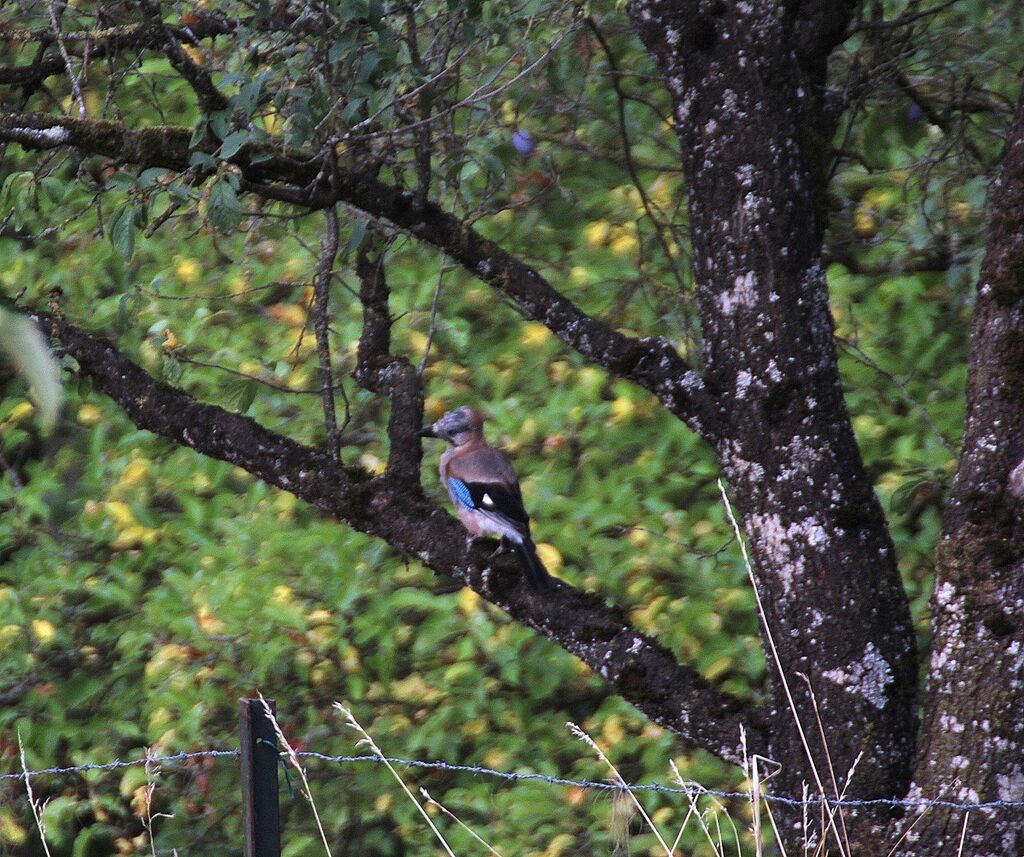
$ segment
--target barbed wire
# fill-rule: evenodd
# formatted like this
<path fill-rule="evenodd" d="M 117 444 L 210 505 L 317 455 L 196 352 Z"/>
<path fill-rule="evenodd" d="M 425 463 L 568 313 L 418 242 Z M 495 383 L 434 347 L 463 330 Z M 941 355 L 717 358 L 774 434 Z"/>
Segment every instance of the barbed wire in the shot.
<path fill-rule="evenodd" d="M 628 784 L 590 780 L 576 780 L 537 773 L 524 773 L 498 770 L 482 766 L 455 764 L 444 761 L 426 761 L 374 755 L 329 755 L 314 751 L 297 751 L 296 756 L 336 764 L 363 763 L 382 764 L 386 762 L 411 768 L 432 769 L 494 777 L 509 782 L 543 782 L 550 785 L 619 792 L 649 792 L 698 797 L 709 796 L 726 799 L 751 800 L 750 792 L 708 789 L 697 784 L 685 787 L 675 787 L 654 783 Z M 942 799 L 911 798 L 837 799 L 817 797 L 795 798 L 762 792 L 761 799 L 768 802 L 795 807 L 828 805 L 833 807 L 856 808 L 887 806 L 914 809 L 942 808 L 967 812 L 1006 809 L 1024 810 L 1024 800 L 995 800 L 979 802 L 965 802 Z M 239 757 L 239 750 L 209 749 L 162 756 L 146 756 L 130 760 L 116 759 L 108 762 L 59 767 L 0 774 L 0 782 L 43 776 L 113 770 L 159 763 L 183 762 L 204 758 Z"/>

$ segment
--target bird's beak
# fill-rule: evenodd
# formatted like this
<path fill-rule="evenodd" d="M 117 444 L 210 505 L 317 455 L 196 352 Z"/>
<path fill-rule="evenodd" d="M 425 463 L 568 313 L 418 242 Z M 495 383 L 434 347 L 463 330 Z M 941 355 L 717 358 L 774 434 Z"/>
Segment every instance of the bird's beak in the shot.
<path fill-rule="evenodd" d="M 419 437 L 430 438 L 437 437 L 434 431 L 432 426 L 428 426 L 419 431 L 418 434 Z"/>

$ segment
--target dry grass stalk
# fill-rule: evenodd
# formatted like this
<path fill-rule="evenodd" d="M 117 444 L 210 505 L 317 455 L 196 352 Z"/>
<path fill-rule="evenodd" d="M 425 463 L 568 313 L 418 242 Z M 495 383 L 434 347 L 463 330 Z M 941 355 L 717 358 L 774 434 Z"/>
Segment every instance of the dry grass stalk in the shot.
<path fill-rule="evenodd" d="M 52 857 L 46 838 L 45 824 L 42 813 L 45 808 L 45 803 L 36 800 L 31 785 L 24 747 L 19 730 L 18 735 L 18 740 L 20 759 L 29 801 L 39 835 L 46 857 Z"/>
<path fill-rule="evenodd" d="M 449 857 L 457 857 L 454 853 L 442 834 L 401 777 L 384 755 L 372 738 L 357 721 L 351 711 L 339 702 L 335 702 L 334 707 L 340 711 L 345 717 L 349 726 L 357 731 L 363 737 L 356 745 L 366 745 L 384 764 L 417 808 L 419 812 L 442 845 Z"/>
<path fill-rule="evenodd" d="M 567 726 L 574 735 L 593 749 L 601 761 L 605 763 L 611 771 L 615 782 L 621 787 L 628 792 L 629 796 L 636 808 L 652 831 L 668 857 L 673 857 L 673 853 L 648 814 L 633 792 L 627 789 L 625 781 L 619 772 L 596 743 L 587 733 L 574 723 L 567 722 Z"/>
<path fill-rule="evenodd" d="M 809 745 L 807 737 L 799 717 L 788 679 L 783 668 L 773 634 L 764 609 L 744 540 L 723 484 L 719 478 L 718 485 L 728 518 L 740 547 L 745 567 L 755 598 L 758 614 L 765 633 L 765 638 L 807 759 L 824 808 L 828 806 L 827 800 L 822 780 Z M 848 850 L 844 848 L 844 840 L 834 821 L 834 812 L 828 812 L 827 826 L 834 834 L 841 857 L 850 857 Z"/>
<path fill-rule="evenodd" d="M 486 848 L 489 852 L 497 857 L 502 857 L 502 855 L 442 804 L 430 796 L 426 789 L 421 787 L 420 792 L 429 804 L 436 806 L 438 810 L 452 819 L 470 835 L 474 839 Z"/>
<path fill-rule="evenodd" d="M 174 818 L 172 813 L 152 813 L 152 806 L 156 785 L 155 776 L 158 772 L 153 767 L 155 757 L 151 748 L 147 748 L 146 755 L 145 770 L 147 781 L 147 786 L 143 794 L 143 801 L 139 817 L 147 836 L 150 845 L 151 857 L 157 857 L 155 847 L 155 837 L 153 829 L 153 821 L 157 818 Z M 172 853 L 177 854 L 175 848 Z"/>
<path fill-rule="evenodd" d="M 310 804 L 322 842 L 328 857 L 332 857 L 331 851 L 319 813 L 311 792 L 305 770 L 301 764 L 295 751 L 286 738 L 269 704 L 260 691 L 257 691 L 258 696 L 268 718 L 271 722 L 276 735 L 289 760 L 298 773 L 302 783 L 303 794 Z"/>

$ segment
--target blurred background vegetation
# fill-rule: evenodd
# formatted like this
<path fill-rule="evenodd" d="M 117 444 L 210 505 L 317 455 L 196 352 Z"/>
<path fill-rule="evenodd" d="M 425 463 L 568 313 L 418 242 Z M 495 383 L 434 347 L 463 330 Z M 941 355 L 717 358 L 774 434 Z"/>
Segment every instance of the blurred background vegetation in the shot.
<path fill-rule="evenodd" d="M 136 430 L 119 410 L 64 371 L 64 410 L 51 432 L 40 426 L 25 378 L 0 367 L 0 758 L 3 771 L 18 772 L 18 736 L 32 769 L 236 745 L 237 698 L 261 692 L 276 699 L 281 726 L 296 748 L 351 754 L 356 738 L 331 705 L 343 699 L 388 755 L 600 780 L 608 773 L 565 729 L 567 719 L 587 729 L 630 781 L 667 781 L 669 761 L 709 788 L 737 788 L 741 774 L 683 746 L 611 694 L 589 669 L 466 590 L 445 593 L 428 570 L 231 467 Z M 425 2 L 390 9 L 368 0 L 320 3 L 338 22 L 319 39 L 253 28 L 186 48 L 232 100 L 225 120 L 200 115 L 193 93 L 158 51 L 92 65 L 79 83 L 86 113 L 139 127 L 180 123 L 222 140 L 221 156 L 250 140 L 319 145 L 330 128 L 369 128 L 353 156 L 377 159 L 384 178 L 416 187 L 417 110 L 434 117 L 432 196 L 540 271 L 588 312 L 637 335 L 661 334 L 699 360 L 678 152 L 662 84 L 618 3 Z M 487 434 L 513 455 L 544 559 L 555 574 L 626 607 L 633 621 L 713 681 L 749 699 L 760 695 L 765 671 L 747 579 L 720 506 L 713 455 L 649 396 L 591 366 L 430 249 L 343 210 L 341 259 L 331 293 L 331 355 L 343 393 L 342 459 L 378 471 L 386 459 L 385 406 L 350 380 L 362 318 L 353 260 L 368 231 L 384 230 L 396 350 L 424 368 L 428 420 L 458 404 L 479 403 L 491 418 Z M 832 66 L 836 93 L 847 97 L 836 138 L 828 271 L 848 399 L 858 439 L 888 513 L 922 636 L 941 501 L 953 471 L 963 415 L 967 323 L 982 244 L 985 189 L 1012 105 L 1021 32 L 1013 4 L 962 2 L 914 19 L 919 4 L 889 1 L 871 6 Z M 192 176 L 136 170 L 58 150 L 43 156 L 9 145 L 0 168 L 0 287 L 8 302 L 56 310 L 108 336 L 153 374 L 306 443 L 325 444 L 310 309 L 324 216 L 241 196 L 230 168 L 198 159 Z M 629 827 L 607 794 L 430 771 L 408 774 L 505 854 L 660 853 L 642 826 Z M 143 822 L 147 772 L 135 768 L 36 779 L 54 856 L 150 853 Z M 376 766 L 311 765 L 309 778 L 335 854 L 394 855 L 438 853 L 412 806 Z M 240 852 L 237 774 L 232 760 L 206 760 L 153 771 L 156 852 L 208 855 Z M 0 782 L 0 853 L 43 853 L 19 782 Z M 286 855 L 322 854 L 308 806 L 283 794 Z M 63 12 L 66 32 L 135 21 L 132 4 L 72 4 Z M 429 51 L 443 41 L 461 71 L 426 99 L 405 105 L 400 96 L 428 79 Z M 21 105 L 5 94 L 4 109 L 79 109 L 79 100 L 59 73 Z M 260 3 L 166 3 L 165 21 L 187 25 L 201 13 L 270 14 Z M 10 32 L 50 27 L 47 3 L 15 3 L 0 10 L 0 26 Z M 681 821 L 684 802 L 652 794 L 643 799 L 658 822 Z M 28 48 L 11 38 L 0 49 L 4 66 L 30 63 Z M 434 474 L 438 450 L 429 450 L 423 477 L 441 502 Z M 450 833 L 459 854 L 480 849 L 458 830 Z M 709 847 L 695 830 L 682 853 Z"/>

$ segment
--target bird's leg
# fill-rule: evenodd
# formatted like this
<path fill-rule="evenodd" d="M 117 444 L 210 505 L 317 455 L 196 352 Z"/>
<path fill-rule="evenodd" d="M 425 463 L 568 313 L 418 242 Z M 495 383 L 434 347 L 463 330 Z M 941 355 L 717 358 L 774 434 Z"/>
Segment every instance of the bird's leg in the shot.
<path fill-rule="evenodd" d="M 474 534 L 467 531 L 466 539 L 465 543 L 467 552 L 471 552 L 478 542 L 483 542 L 492 541 L 491 536 L 480 534 Z M 498 543 L 498 547 L 487 557 L 489 561 L 503 552 L 511 549 L 511 544 L 505 537 L 501 537 L 501 541 Z"/>
<path fill-rule="evenodd" d="M 511 550 L 512 548 L 512 542 L 505 536 L 501 536 L 498 546 L 489 557 L 489 559 L 493 559 L 501 554 Z"/>

